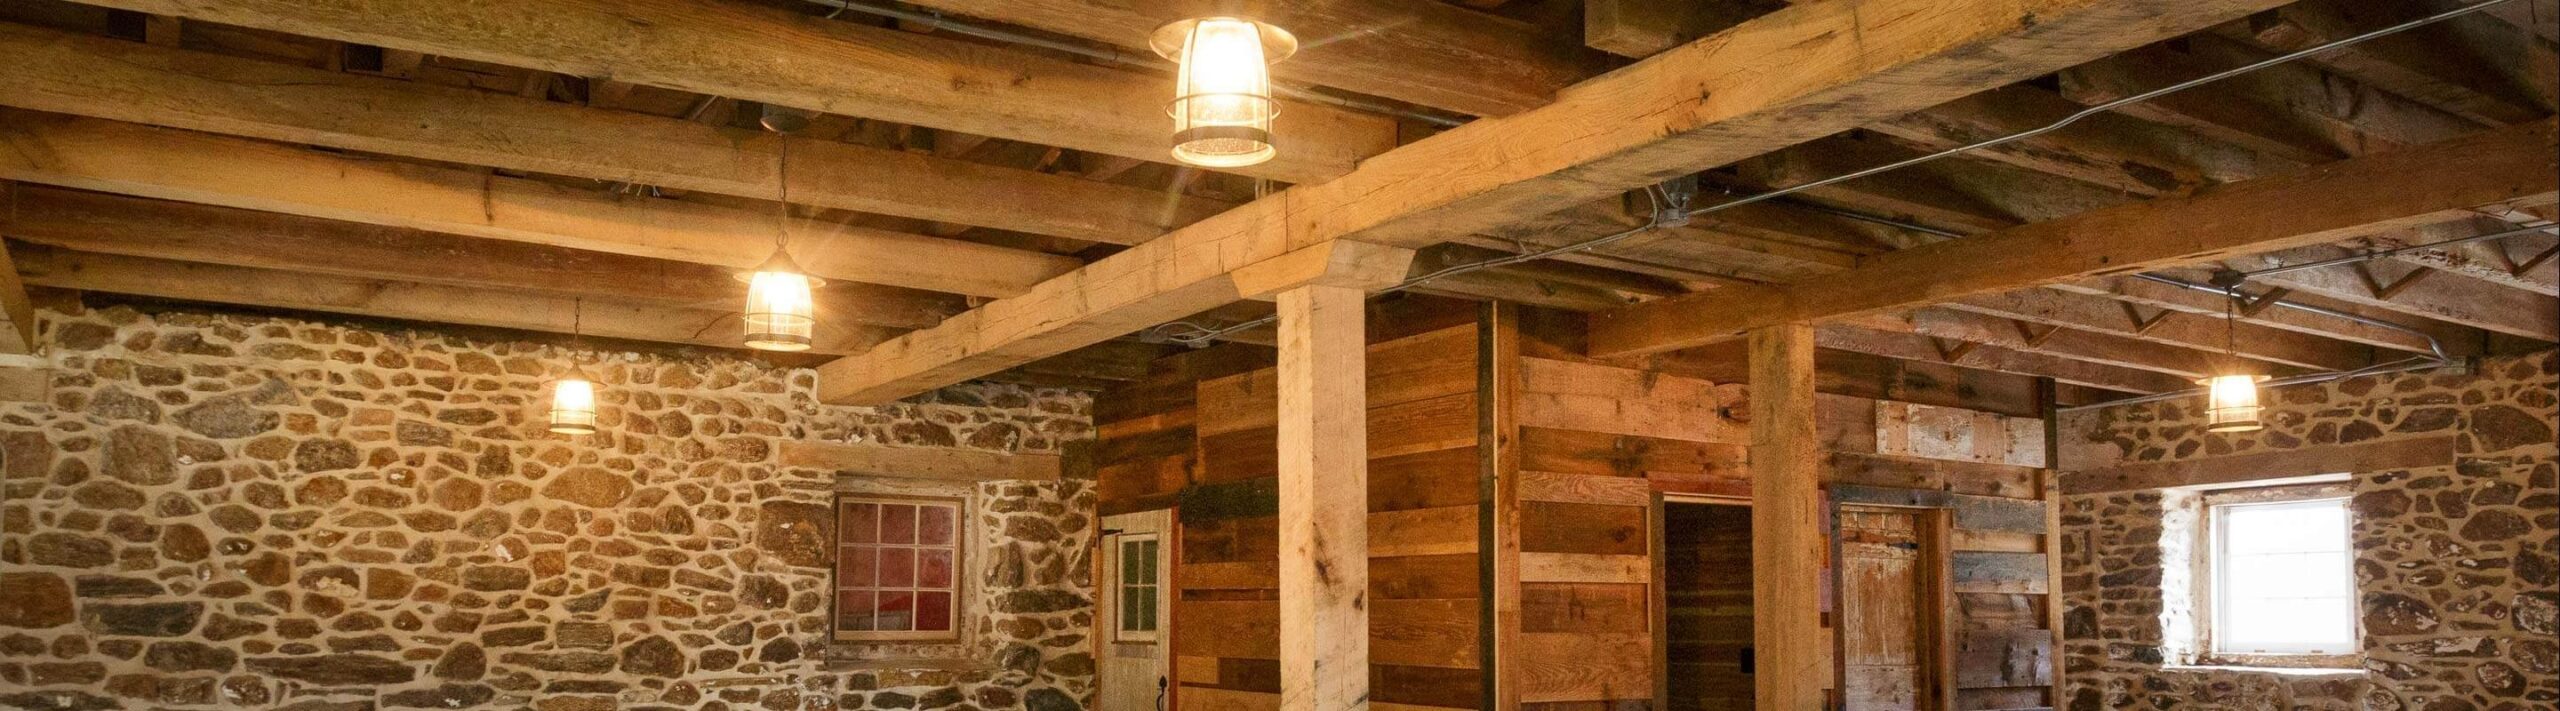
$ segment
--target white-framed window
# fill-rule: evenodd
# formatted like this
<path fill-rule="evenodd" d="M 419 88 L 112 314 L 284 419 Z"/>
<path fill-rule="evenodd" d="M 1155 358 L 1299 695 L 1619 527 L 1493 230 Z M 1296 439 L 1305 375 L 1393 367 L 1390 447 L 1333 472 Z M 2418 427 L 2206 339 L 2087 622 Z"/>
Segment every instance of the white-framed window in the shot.
<path fill-rule="evenodd" d="M 1119 642 L 1148 643 L 1157 641 L 1163 581 L 1160 563 L 1161 539 L 1153 532 L 1115 536 L 1113 599 L 1116 606 L 1114 640 Z"/>
<path fill-rule="evenodd" d="M 2202 648 L 2209 660 L 2225 663 L 2295 666 L 2350 666 L 2360 649 L 2348 499 L 2343 486 L 2310 486 L 2213 492 L 2203 500 L 2207 539 L 2200 600 L 2209 605 Z"/>

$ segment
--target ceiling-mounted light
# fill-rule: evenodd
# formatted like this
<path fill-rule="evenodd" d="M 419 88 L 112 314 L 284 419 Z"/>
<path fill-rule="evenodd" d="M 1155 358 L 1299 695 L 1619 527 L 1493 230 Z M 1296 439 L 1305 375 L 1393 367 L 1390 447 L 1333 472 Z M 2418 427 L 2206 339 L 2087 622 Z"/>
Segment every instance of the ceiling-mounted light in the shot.
<path fill-rule="evenodd" d="M 2239 374 L 2215 375 L 2198 381 L 2208 389 L 2207 432 L 2242 432 L 2263 429 L 2262 412 L 2259 396 L 2259 384 L 2269 379 L 2267 375 Z"/>
<path fill-rule="evenodd" d="M 787 233 L 790 217 L 787 188 L 788 180 L 788 140 L 786 135 L 780 138 L 777 176 L 779 213 L 774 252 L 763 264 L 738 276 L 749 285 L 743 318 L 745 345 L 753 349 L 776 351 L 803 351 L 813 347 L 815 323 L 813 290 L 823 282 L 808 275 L 792 260 L 787 250 Z"/>
<path fill-rule="evenodd" d="M 1241 167 L 1265 162 L 1276 155 L 1271 133 L 1272 121 L 1278 110 L 1269 81 L 1269 66 L 1295 53 L 1298 43 L 1292 34 L 1272 25 L 1234 17 L 1209 17 L 1178 21 L 1159 28 L 1151 38 L 1152 49 L 1178 64 L 1176 95 L 1167 107 L 1174 120 L 1172 156 L 1181 162 L 1208 167 Z"/>
<path fill-rule="evenodd" d="M 739 276 L 750 285 L 743 321 L 745 345 L 753 349 L 776 351 L 803 351 L 812 347 L 815 324 L 813 290 L 821 281 L 808 276 L 792 261 L 787 252 L 778 248 L 763 265 Z"/>
<path fill-rule="evenodd" d="M 560 434 L 577 435 L 594 434 L 597 430 L 595 387 L 592 380 L 576 362 L 576 347 L 582 333 L 582 299 L 573 303 L 573 324 L 571 365 L 567 373 L 554 381 L 550 408 L 547 419 L 549 431 Z"/>
<path fill-rule="evenodd" d="M 2206 429 L 2210 432 L 2243 432 L 2264 429 L 2259 384 L 2269 379 L 2268 375 L 2247 373 L 2236 347 L 2236 302 L 2244 297 L 2239 289 L 2240 277 L 2217 274 L 2216 281 L 2226 292 L 2226 355 L 2231 362 L 2222 373 L 2198 380 L 2207 390 Z"/>

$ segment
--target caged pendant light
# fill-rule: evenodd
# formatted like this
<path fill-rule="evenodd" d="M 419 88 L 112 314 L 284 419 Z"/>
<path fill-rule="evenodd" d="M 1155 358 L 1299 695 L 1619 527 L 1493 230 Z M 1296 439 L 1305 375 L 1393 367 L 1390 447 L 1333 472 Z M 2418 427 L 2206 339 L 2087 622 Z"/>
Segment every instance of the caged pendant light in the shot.
<path fill-rule="evenodd" d="M 784 134 L 779 145 L 777 200 L 780 206 L 774 252 L 763 264 L 738 276 L 750 285 L 743 317 L 745 345 L 754 349 L 774 351 L 803 351 L 813 347 L 816 320 L 812 290 L 823 284 L 821 280 L 808 276 L 791 258 L 787 250 L 790 209 L 788 201 L 788 137 Z"/>
<path fill-rule="evenodd" d="M 1172 156 L 1182 163 L 1217 168 L 1248 166 L 1268 161 L 1277 154 L 1272 142 L 1272 122 L 1278 111 L 1269 77 L 1269 66 L 1295 53 L 1298 41 L 1289 32 L 1265 23 L 1233 17 L 1208 17 L 1178 21 L 1161 27 L 1150 37 L 1153 50 L 1178 65 L 1175 97 L 1167 107 L 1174 120 Z"/>
<path fill-rule="evenodd" d="M 2198 381 L 2207 388 L 2207 432 L 2245 432 L 2263 429 L 2260 384 L 2270 379 L 2268 375 L 2243 372 L 2236 347 L 2236 315 L 2233 302 L 2242 298 L 2236 288 L 2231 288 L 2226 299 L 2226 353 L 2230 363 L 2224 372 Z"/>
<path fill-rule="evenodd" d="M 571 435 L 588 435 L 597 432 L 596 392 L 593 381 L 576 362 L 575 349 L 582 333 L 582 300 L 573 302 L 572 362 L 569 371 L 554 381 L 551 405 L 548 415 L 548 430 L 555 433 Z"/>

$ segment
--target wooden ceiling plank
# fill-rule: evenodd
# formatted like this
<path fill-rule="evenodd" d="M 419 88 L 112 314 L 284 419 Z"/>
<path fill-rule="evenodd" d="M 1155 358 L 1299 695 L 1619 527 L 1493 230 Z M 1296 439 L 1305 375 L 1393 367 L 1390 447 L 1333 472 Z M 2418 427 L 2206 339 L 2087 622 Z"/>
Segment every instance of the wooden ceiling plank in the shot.
<path fill-rule="evenodd" d="M 1732 27 L 1775 8 L 1778 3 L 1743 0 L 1585 0 L 1583 4 L 1584 43 L 1590 47 L 1628 58 L 1641 59 Z"/>
<path fill-rule="evenodd" d="M 2176 375 L 2094 363 L 1994 346 L 1973 345 L 1945 360 L 1936 342 L 1924 335 L 1880 331 L 1851 326 L 1831 325 L 1816 328 L 1816 344 L 1825 348 L 1921 362 L 1939 362 L 1962 367 L 2049 378 L 2078 385 L 2145 394 L 2182 390 L 2194 386 L 2189 380 Z"/>
<path fill-rule="evenodd" d="M 2250 283 L 2282 288 L 2496 332 L 2549 341 L 2560 341 L 2560 299 L 2442 272 L 2427 267 L 2389 262 L 2367 262 L 2251 277 Z M 2342 256 L 2336 248 L 2318 247 L 2253 255 L 2224 262 L 2244 271 Z M 2357 266 L 2377 271 L 2370 281 L 2357 271 Z"/>
<path fill-rule="evenodd" d="M 2281 64 L 2118 109 L 2129 115 L 2188 128 L 2212 138 L 2270 152 L 2288 160 L 2315 163 L 2437 141 L 2478 129 L 2480 124 L 2306 65 Z M 2265 58 L 2268 54 L 2215 35 L 2186 37 L 2187 52 L 2155 44 L 2061 72 L 2063 94 L 2074 101 L 2091 106 Z"/>
<path fill-rule="evenodd" d="M 1844 324 L 1877 331 L 1902 332 L 1982 346 L 1995 347 L 2101 365 L 2163 373 L 2191 379 L 2210 374 L 2216 362 L 2210 353 L 2178 346 L 2084 331 L 2047 326 L 2041 333 L 2024 333 L 2009 319 L 1949 308 L 1922 308 L 1903 316 L 1861 318 Z M 1948 362 L 1962 359 L 1951 355 Z"/>
<path fill-rule="evenodd" d="M 194 301 L 565 334 L 575 331 L 589 336 L 736 349 L 735 310 L 697 309 L 574 298 L 517 291 L 390 281 L 66 251 L 36 247 L 19 256 L 17 267 L 31 285 Z M 820 331 L 814 354 L 858 354 L 900 331 L 893 329 L 849 325 Z M 724 318 L 733 325 L 719 329 Z"/>
<path fill-rule="evenodd" d="M 98 5 L 389 47 L 584 77 L 608 78 L 687 91 L 1152 160 L 1168 159 L 1170 123 L 1163 111 L 1172 82 L 1165 78 L 1066 60 L 1033 52 L 840 21 L 740 0 L 624 0 L 608 3 L 562 0 L 456 3 L 445 0 L 82 0 Z M 1284 99 L 1275 160 L 1237 172 L 1295 182 L 1327 178 L 1395 145 L 1395 126 L 1390 119 Z"/>
<path fill-rule="evenodd" d="M 1946 308 L 2104 334 L 2218 352 L 2235 344 L 2242 356 L 2288 365 L 2323 370 L 2348 370 L 2372 364 L 2371 352 L 2364 346 L 2252 323 L 2237 324 L 2228 337 L 2219 318 L 2168 310 L 2139 317 L 2140 321 L 2129 320 L 2123 311 L 2132 304 L 2095 296 L 2048 289 L 2030 289 L 2004 293 L 1974 296 L 1944 303 Z"/>
<path fill-rule="evenodd" d="M 1478 117 L 1507 115 L 1546 104 L 1557 89 L 1604 70 L 1608 64 L 1597 53 L 1553 39 L 1537 26 L 1450 6 L 1435 0 L 1326 0 L 1257 4 L 1254 18 L 1293 31 L 1301 41 L 1300 53 L 1271 68 L 1277 78 L 1305 82 Z M 1078 37 L 1143 54 L 1153 31 L 1166 23 L 1199 15 L 1201 5 L 1183 0 L 1125 0 L 1103 4 L 1076 0 L 918 0 L 913 4 L 957 14 Z"/>
<path fill-rule="evenodd" d="M 2103 113 L 2041 135 L 1976 151 L 1974 157 L 2142 195 L 2181 194 L 2210 183 L 2225 182 L 2295 168 L 2300 164 L 2125 116 Z M 1925 111 L 1870 125 L 1868 129 L 1932 152 L 2039 129 L 2066 118 L 2083 107 L 2048 90 L 2024 85 L 2011 85 L 1954 101 Z"/>
<path fill-rule="evenodd" d="M 0 97 L 23 108 L 433 160 L 765 199 L 776 196 L 777 139 L 770 134 L 622 111 L 601 110 L 460 88 L 348 74 L 0 23 L 0 52 L 13 58 L 0 66 Z M 1221 201 L 825 140 L 803 139 L 792 144 L 791 198 L 801 204 L 1120 244 L 1135 244 L 1233 205 Z"/>
<path fill-rule="evenodd" d="M 2245 15 L 2281 0 L 2037 0 L 1995 7 L 1916 0 L 1799 4 L 1560 92 L 1555 102 L 1527 112 L 1473 122 L 1363 161 L 1356 170 L 1332 181 L 1300 185 L 1183 228 L 1038 286 L 1026 298 L 1004 299 L 887 344 L 872 354 L 822 366 L 821 399 L 838 403 L 891 401 L 1250 296 L 1230 273 L 1327 244 L 1349 242 L 1408 248 L 1427 246 L 1792 145 Z"/>
<path fill-rule="evenodd" d="M 2551 201 L 2560 186 L 2560 149 L 2555 149 L 2555 124 L 2545 121 L 2426 146 L 2333 163 L 2310 171 L 2229 184 L 2185 198 L 2165 198 L 1877 256 L 1865 266 L 1816 282 L 1796 285 L 1737 287 L 1653 302 L 1595 316 L 1591 342 L 1594 356 L 1613 356 L 1689 347 L 1733 338 L 1761 324 L 1826 319 L 1907 308 L 1969 296 L 2204 261 L 2231 255 L 2326 243 L 2407 226 L 2465 218 L 2481 205 Z"/>
<path fill-rule="evenodd" d="M 2311 64 L 2458 114 L 2488 126 L 2536 120 L 2551 113 L 2551 89 L 2537 87 L 2528 74 L 2533 66 L 2556 62 L 2554 45 L 2491 17 L 2473 14 L 2306 58 Z M 2295 52 L 2436 12 L 2426 2 L 2346 2 L 2339 0 L 2309 0 L 2255 16 L 2234 28 L 2237 38 L 2272 52 Z"/>
<path fill-rule="evenodd" d="M 2240 321 L 2304 335 L 2331 338 L 2358 344 L 2420 354 L 2430 352 L 2424 336 L 2286 308 L 2269 308 L 2253 315 L 2243 315 Z M 2167 313 L 2182 313 L 2221 318 L 2227 299 L 2209 292 L 2127 277 L 2120 277 L 2050 285 L 2056 291 L 2092 295 L 2159 309 Z M 2352 304 L 2337 303 L 2315 297 L 2287 297 L 2294 300 L 2340 310 L 2359 316 L 2404 325 L 2450 345 L 2476 340 L 2477 332 L 2463 327 L 2404 317 Z M 2175 319 L 2163 319 L 2163 325 Z"/>
<path fill-rule="evenodd" d="M 683 201 L 630 196 L 436 166 L 339 156 L 254 141 L 101 120 L 0 108 L 0 177 L 51 185 L 698 263 L 745 270 L 770 256 L 778 216 Z M 880 230 L 795 221 L 791 252 L 814 276 L 981 296 L 1010 296 L 1082 263 L 1074 258 Z"/>
<path fill-rule="evenodd" d="M 602 298 L 687 308 L 730 309 L 743 302 L 743 291 L 730 270 L 714 266 L 221 207 L 26 185 L 19 185 L 9 211 L 0 217 L 0 235 L 74 251 L 349 277 Z M 910 329 L 929 326 L 966 308 L 962 296 L 846 281 L 816 290 L 818 313 L 830 323 L 856 323 Z"/>

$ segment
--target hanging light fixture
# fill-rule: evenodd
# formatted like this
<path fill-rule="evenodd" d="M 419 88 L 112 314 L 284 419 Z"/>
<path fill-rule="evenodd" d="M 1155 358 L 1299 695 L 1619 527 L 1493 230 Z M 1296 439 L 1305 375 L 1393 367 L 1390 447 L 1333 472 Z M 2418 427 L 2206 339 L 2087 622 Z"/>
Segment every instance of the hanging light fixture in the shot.
<path fill-rule="evenodd" d="M 1290 33 L 1272 25 L 1234 17 L 1209 17 L 1178 21 L 1159 28 L 1150 39 L 1153 50 L 1178 64 L 1176 95 L 1167 107 L 1174 120 L 1172 157 L 1184 163 L 1208 167 L 1229 168 L 1263 163 L 1276 155 L 1270 128 L 1279 108 L 1272 97 L 1268 66 L 1295 53 L 1298 41 Z"/>
<path fill-rule="evenodd" d="M 2197 381 L 2207 388 L 2207 432 L 2243 432 L 2263 429 L 2259 387 L 2270 376 L 2244 372 L 2236 347 L 2236 315 L 2233 303 L 2242 297 L 2236 282 L 2226 286 L 2226 354 L 2229 359 L 2225 372 Z"/>
<path fill-rule="evenodd" d="M 586 435 L 595 433 L 597 419 L 594 383 L 576 362 L 576 348 L 582 332 L 582 299 L 573 303 L 573 329 L 571 363 L 570 369 L 553 383 L 552 403 L 548 416 L 548 431 L 570 435 Z"/>
<path fill-rule="evenodd" d="M 754 349 L 774 351 L 803 351 L 812 347 L 816 321 L 812 290 L 823 284 L 821 280 L 808 276 L 790 257 L 786 249 L 790 216 L 788 197 L 788 135 L 780 135 L 777 200 L 780 208 L 773 254 L 761 265 L 738 276 L 750 286 L 743 318 L 745 345 Z"/>

